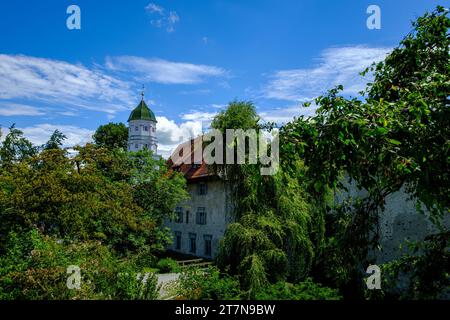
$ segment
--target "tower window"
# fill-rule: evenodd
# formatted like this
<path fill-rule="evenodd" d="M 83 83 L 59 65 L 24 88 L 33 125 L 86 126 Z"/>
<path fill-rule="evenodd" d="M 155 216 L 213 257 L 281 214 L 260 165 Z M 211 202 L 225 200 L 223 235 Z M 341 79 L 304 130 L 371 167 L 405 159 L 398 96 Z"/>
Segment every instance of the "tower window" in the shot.
<path fill-rule="evenodd" d="M 144 126 L 144 131 L 148 131 L 148 126 Z"/>
<path fill-rule="evenodd" d="M 135 144 L 135 149 L 138 149 L 139 147 L 139 145 L 137 144 Z"/>
<path fill-rule="evenodd" d="M 137 132 L 139 130 L 138 126 L 135 126 L 135 131 Z"/>
<path fill-rule="evenodd" d="M 154 127 L 152 127 L 152 132 L 155 132 L 156 130 L 156 128 Z"/>
<path fill-rule="evenodd" d="M 188 209 L 186 212 L 186 224 L 190 223 L 189 222 L 189 215 L 190 213 Z"/>

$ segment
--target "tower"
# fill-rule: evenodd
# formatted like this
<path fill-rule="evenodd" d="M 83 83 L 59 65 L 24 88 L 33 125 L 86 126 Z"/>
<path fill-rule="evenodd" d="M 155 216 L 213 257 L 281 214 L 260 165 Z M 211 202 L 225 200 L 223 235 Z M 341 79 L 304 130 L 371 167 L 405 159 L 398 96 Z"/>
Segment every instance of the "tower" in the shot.
<path fill-rule="evenodd" d="M 128 147 L 128 151 L 138 151 L 146 148 L 152 151 L 156 154 L 157 152 L 156 123 L 157 123 L 156 118 L 154 114 L 146 104 L 144 100 L 144 92 L 142 91 L 142 97 L 141 101 L 137 107 L 132 111 L 128 120 L 129 128 Z"/>

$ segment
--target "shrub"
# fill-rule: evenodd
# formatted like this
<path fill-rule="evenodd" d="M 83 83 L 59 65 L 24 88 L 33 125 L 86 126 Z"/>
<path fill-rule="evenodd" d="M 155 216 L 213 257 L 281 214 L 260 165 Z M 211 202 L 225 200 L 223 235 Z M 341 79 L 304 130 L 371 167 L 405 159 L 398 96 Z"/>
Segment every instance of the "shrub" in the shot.
<path fill-rule="evenodd" d="M 23 234 L 11 233 L 7 239 L 6 253 L 0 256 L 0 300 L 11 300 L 15 299 L 28 300 L 107 299 L 157 299 L 159 292 L 156 275 L 150 273 L 144 276 L 138 274 L 136 265 L 128 260 L 120 260 L 111 249 L 97 242 L 75 242 L 67 243 L 40 234 L 36 229 Z M 80 289 L 71 289 L 67 288 L 67 282 L 71 274 L 66 273 L 69 265 L 79 266 L 81 273 Z"/>
<path fill-rule="evenodd" d="M 205 270 L 203 270 L 196 268 L 189 268 L 181 274 L 179 284 L 179 295 L 181 299 L 196 300 L 234 300 L 240 298 L 241 292 L 239 282 L 237 278 L 221 273 L 217 267 L 210 267 Z"/>
<path fill-rule="evenodd" d="M 170 258 L 163 258 L 165 259 L 161 259 L 157 264 L 157 269 L 159 269 L 160 273 L 175 273 L 180 272 L 181 269 L 178 263 L 174 260 Z"/>
<path fill-rule="evenodd" d="M 131 271 L 129 272 L 123 272 L 117 274 L 116 290 L 115 294 L 114 299 L 125 300 L 156 300 L 159 295 L 157 282 L 158 280 L 154 273 L 137 274 Z"/>
<path fill-rule="evenodd" d="M 304 281 L 296 284 L 292 284 L 284 282 L 279 282 L 273 285 L 267 286 L 256 295 L 256 300 L 339 300 L 342 298 L 337 290 L 322 286 L 312 281 L 313 280 L 309 278 Z"/>

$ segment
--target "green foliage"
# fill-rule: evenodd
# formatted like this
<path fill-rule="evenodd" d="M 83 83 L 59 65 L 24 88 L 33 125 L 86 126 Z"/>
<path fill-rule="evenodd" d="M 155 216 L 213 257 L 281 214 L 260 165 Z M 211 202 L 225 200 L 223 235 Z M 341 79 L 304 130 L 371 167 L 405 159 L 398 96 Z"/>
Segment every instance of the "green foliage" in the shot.
<path fill-rule="evenodd" d="M 378 243 L 378 217 L 384 206 L 386 197 L 404 187 L 411 197 L 418 201 L 418 209 L 425 205 L 430 213 L 429 217 L 441 230 L 440 219 L 448 214 L 450 189 L 449 172 L 450 120 L 448 94 L 450 87 L 449 75 L 450 69 L 448 28 L 450 24 L 447 10 L 439 6 L 435 12 L 426 14 L 414 23 L 414 29 L 386 59 L 365 71 L 374 73 L 374 81 L 368 85 L 364 99 L 347 98 L 341 94 L 342 86 L 332 89 L 326 95 L 315 99 L 319 108 L 315 116 L 308 119 L 301 117 L 283 127 L 280 134 L 280 155 L 282 167 L 289 173 L 296 171 L 298 158 L 303 159 L 305 165 L 304 178 L 306 190 L 317 198 L 328 188 L 337 192 L 345 190 L 344 177 L 355 183 L 358 188 L 367 190 L 367 197 L 347 203 L 341 203 L 337 208 L 329 208 L 334 220 L 329 226 L 324 249 L 320 257 L 323 276 L 337 285 L 350 285 L 355 291 L 361 281 L 361 265 L 366 265 L 368 248 L 375 248 Z M 435 257 L 427 259 L 441 259 L 440 253 Z"/>
<path fill-rule="evenodd" d="M 0 234 L 7 235 L 0 238 L 0 296 L 4 299 L 155 299 L 157 295 L 155 275 L 147 275 L 144 281 L 137 278 L 139 270 L 154 264 L 154 252 L 162 249 L 172 240 L 169 231 L 162 227 L 162 221 L 172 213 L 176 204 L 187 196 L 184 179 L 180 174 L 170 172 L 162 159 L 157 159 L 148 151 L 129 154 L 119 148 L 113 148 L 104 140 L 106 148 L 90 145 L 75 147 L 76 154 L 70 155 L 60 147 L 65 137 L 61 132 L 55 131 L 47 143 L 41 148 L 41 152 L 25 139 L 20 131 L 12 127 L 0 148 L 1 163 L 0 178 Z M 83 277 L 82 290 L 68 290 L 66 286 L 66 268 L 70 265 L 80 265 Z"/>
<path fill-rule="evenodd" d="M 187 192 L 185 178 L 181 173 L 170 170 L 162 158 L 155 159 L 150 151 L 146 150 L 142 150 L 138 152 L 131 152 L 129 155 L 128 167 L 132 169 L 129 181 L 134 189 L 134 198 L 136 203 L 155 221 L 159 224 L 163 223 L 164 218 L 170 217 L 173 213 L 175 208 L 181 201 L 186 200 L 189 196 Z"/>
<path fill-rule="evenodd" d="M 109 143 L 116 137 L 99 134 L 115 130 L 121 126 L 108 126 L 97 131 L 98 145 L 76 146 L 76 154 L 69 155 L 61 146 L 65 136 L 57 130 L 42 148 L 35 148 L 13 125 L 0 148 L 1 165 L 0 170 L 0 251 L 0 299 L 155 299 L 158 295 L 156 276 L 152 274 L 139 277 L 139 271 L 155 264 L 155 251 L 162 250 L 171 240 L 171 233 L 161 225 L 164 219 L 172 214 L 176 204 L 187 197 L 185 181 L 181 174 L 169 171 L 163 159 L 156 159 L 150 151 L 146 150 L 135 153 L 129 153 Z M 68 290 L 66 286 L 66 268 L 70 265 L 79 265 L 82 272 L 82 286 L 80 290 Z"/>
<path fill-rule="evenodd" d="M 63 141 L 67 138 L 63 133 L 58 130 L 55 130 L 47 142 L 43 147 L 44 150 L 59 149 L 62 147 L 63 143 Z"/>
<path fill-rule="evenodd" d="M 78 154 L 70 158 L 64 150 L 55 149 L 43 151 L 33 157 L 11 165 L 9 170 L 0 172 L 0 216 L 3 222 L 0 230 L 6 234 L 17 227 L 28 228 L 38 227 L 46 234 L 68 239 L 99 240 L 123 253 L 130 251 L 136 252 L 146 246 L 160 251 L 170 240 L 169 232 L 161 227 L 163 218 L 170 215 L 178 202 L 186 196 L 184 179 L 176 173 L 168 175 L 168 169 L 163 162 L 155 160 L 149 152 L 143 152 L 137 155 L 124 156 L 88 145 L 84 147 L 77 147 Z M 136 157 L 147 166 L 130 170 L 130 165 L 136 161 Z"/>
<path fill-rule="evenodd" d="M 132 268 L 130 271 L 122 272 L 118 273 L 116 279 L 116 286 L 115 291 L 112 296 L 114 299 L 121 300 L 154 300 L 158 299 L 159 295 L 159 291 L 158 280 L 157 276 L 153 273 L 141 274 L 142 273 L 137 274 Z"/>
<path fill-rule="evenodd" d="M 156 266 L 159 269 L 160 273 L 175 273 L 180 272 L 181 269 L 178 263 L 174 260 L 170 258 L 165 258 L 158 261 L 158 262 Z"/>
<path fill-rule="evenodd" d="M 32 158 L 12 166 L 8 172 L 3 171 L 0 177 L 0 184 L 2 188 L 0 196 L 1 215 L 3 223 L 2 228 L 13 228 L 17 226 L 28 228 L 39 227 L 45 234 L 74 239 L 99 239 L 117 247 L 132 246 L 130 235 L 146 232 L 155 228 L 154 222 L 144 216 L 141 208 L 133 202 L 131 186 L 121 182 L 112 182 L 101 174 L 91 159 L 87 158 L 88 153 L 81 153 L 74 158 L 68 158 L 63 150 L 47 150 Z M 74 165 L 75 161 L 79 166 Z"/>
<path fill-rule="evenodd" d="M 109 149 L 122 148 L 123 150 L 127 150 L 128 136 L 128 129 L 126 125 L 122 123 L 108 123 L 108 124 L 100 126 L 96 131 L 93 136 L 94 141 L 97 146 Z"/>
<path fill-rule="evenodd" d="M 36 229 L 25 233 L 10 233 L 7 245 L 7 252 L 0 257 L 0 299 L 54 300 L 73 299 L 156 299 L 158 295 L 157 280 L 154 274 L 147 275 L 145 282 L 142 276 L 138 278 L 137 268 L 132 262 L 120 260 L 109 249 L 98 242 L 92 241 L 83 242 L 75 241 L 67 243 L 41 234 Z M 81 284 L 80 289 L 68 289 L 67 284 L 68 277 L 72 274 L 66 274 L 67 267 L 72 265 L 79 266 L 81 271 Z"/>
<path fill-rule="evenodd" d="M 250 129 L 259 129 L 259 125 L 258 123 L 260 119 L 256 112 L 255 108 L 253 103 L 248 101 L 239 101 L 235 100 L 229 104 L 226 110 L 219 113 L 213 120 L 210 127 L 217 129 L 241 129 L 245 130 Z"/>
<path fill-rule="evenodd" d="M 413 300 L 420 299 L 445 299 L 450 292 L 450 232 L 446 232 L 428 236 L 423 242 L 419 242 L 409 243 L 409 253 L 396 260 L 381 265 L 382 274 L 383 274 L 382 290 L 378 292 L 365 291 L 367 299 L 381 299 L 389 298 Z"/>
<path fill-rule="evenodd" d="M 0 148 L 0 164 L 2 168 L 8 167 L 8 166 L 21 161 L 27 159 L 31 157 L 37 153 L 37 148 L 32 145 L 32 143 L 23 137 L 23 132 L 15 128 L 15 123 L 9 129 L 9 131 L 4 140 Z"/>
<path fill-rule="evenodd" d="M 287 175 L 281 168 L 275 176 L 261 176 L 260 171 L 260 164 L 235 165 L 227 164 L 213 167 L 227 180 L 231 182 L 231 192 L 236 222 L 229 225 L 221 244 L 217 261 L 219 266 L 234 275 L 239 275 L 239 279 L 246 298 L 253 298 L 258 291 L 268 283 L 288 279 L 296 281 L 306 276 L 311 267 L 315 253 L 315 242 L 321 239 L 321 224 L 320 211 L 314 209 L 307 203 L 311 200 L 305 192 L 298 174 Z M 227 129 L 255 129 L 259 132 L 265 127 L 258 124 L 259 120 L 252 104 L 248 102 L 239 102 L 235 101 L 229 105 L 228 109 L 219 114 L 212 122 L 212 127 L 223 132 Z M 297 171 L 303 170 L 300 160 Z"/>
<path fill-rule="evenodd" d="M 342 297 L 337 290 L 325 287 L 313 282 L 311 278 L 308 278 L 298 284 L 292 284 L 284 282 L 279 282 L 275 284 L 264 287 L 256 296 L 256 300 L 340 300 Z"/>
<path fill-rule="evenodd" d="M 374 74 L 374 80 L 359 98 L 346 98 L 340 85 L 314 101 L 319 108 L 315 116 L 307 119 L 301 117 L 281 128 L 280 139 L 281 168 L 275 176 L 260 176 L 260 164 L 211 166 L 217 173 L 229 182 L 235 220 L 227 229 L 216 260 L 220 268 L 190 269 L 182 273 L 179 296 L 188 299 L 341 299 L 338 291 L 316 284 L 310 277 L 330 287 L 336 287 L 347 297 L 419 299 L 441 298 L 449 286 L 449 262 L 448 232 L 439 222 L 449 214 L 450 159 L 449 62 L 448 11 L 440 7 L 416 20 L 414 29 L 386 59 L 363 72 Z M 170 232 L 162 227 L 163 220 L 172 214 L 176 205 L 187 197 L 184 178 L 147 150 L 134 153 L 126 153 L 128 132 L 126 125 L 110 123 L 99 128 L 94 135 L 95 144 L 76 148 L 76 155 L 70 156 L 61 147 L 65 136 L 57 130 L 42 148 L 36 148 L 12 125 L 0 148 L 0 299 L 154 299 L 158 296 L 157 279 L 153 274 L 144 279 L 138 272 L 155 265 L 154 251 L 163 249 L 171 240 Z M 418 208 L 426 207 L 441 232 L 411 246 L 411 253 L 382 266 L 384 276 L 383 291 L 364 292 L 361 271 L 368 261 L 368 250 L 378 246 L 378 220 L 387 196 L 403 188 L 418 202 Z M 261 124 L 252 102 L 234 101 L 212 121 L 212 127 L 225 133 L 226 129 L 256 129 L 259 134 L 272 124 Z M 364 198 L 350 199 L 331 205 L 330 196 L 333 192 L 346 191 L 346 179 L 368 192 Z M 82 272 L 81 290 L 68 290 L 66 268 L 70 265 L 80 265 Z M 157 266 L 163 272 L 179 271 L 173 260 L 161 260 Z"/>
<path fill-rule="evenodd" d="M 340 187 L 341 175 L 343 171 L 362 188 L 368 190 L 373 203 L 377 206 L 382 205 L 387 195 L 398 190 L 403 186 L 436 214 L 448 212 L 445 208 L 449 206 L 449 139 L 450 118 L 447 95 L 450 90 L 449 75 L 450 69 L 448 48 L 450 44 L 447 34 L 447 30 L 450 23 L 446 12 L 440 7 L 436 12 L 423 16 L 414 24 L 415 28 L 387 58 L 372 68 L 375 75 L 375 81 L 369 85 L 367 100 L 347 99 L 339 94 L 343 87 L 330 90 L 328 94 L 317 99 L 316 104 L 320 107 L 316 116 L 311 119 L 300 118 L 286 126 L 282 132 L 281 152 L 300 154 L 308 168 L 308 179 L 317 186 Z M 288 157 L 282 158 L 289 167 L 293 159 Z"/>
<path fill-rule="evenodd" d="M 240 288 L 238 279 L 236 278 L 220 272 L 218 268 L 214 267 L 210 267 L 207 269 L 203 270 L 195 268 L 188 268 L 180 276 L 179 290 L 178 294 L 180 299 L 195 300 L 234 300 L 240 298 Z"/>

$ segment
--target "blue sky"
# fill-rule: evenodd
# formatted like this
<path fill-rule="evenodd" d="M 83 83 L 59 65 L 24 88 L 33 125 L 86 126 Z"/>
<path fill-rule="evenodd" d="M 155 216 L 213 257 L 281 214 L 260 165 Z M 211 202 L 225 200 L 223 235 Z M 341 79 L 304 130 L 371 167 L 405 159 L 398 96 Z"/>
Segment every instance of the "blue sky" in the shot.
<path fill-rule="evenodd" d="M 68 135 L 68 145 L 87 142 L 97 126 L 110 122 L 126 122 L 129 113 L 139 102 L 142 84 L 146 86 L 146 100 L 157 116 L 161 154 L 167 155 L 182 139 L 200 133 L 208 124 L 209 119 L 233 99 L 252 100 L 263 119 L 283 123 L 300 114 L 309 114 L 315 110 L 300 109 L 301 102 L 312 99 L 338 83 L 344 84 L 347 95 L 356 95 L 365 83 L 357 74 L 372 62 L 379 60 L 411 30 L 411 21 L 445 1 L 421 0 L 343 0 L 339 1 L 319 0 L 270 0 L 152 1 L 60 0 L 34 1 L 17 0 L 0 2 L 0 124 L 4 130 L 15 122 L 35 144 L 43 143 L 55 128 Z M 366 27 L 367 7 L 373 3 L 381 8 L 381 30 L 370 30 Z M 81 30 L 69 30 L 66 25 L 67 7 L 74 4 L 81 8 Z"/>

